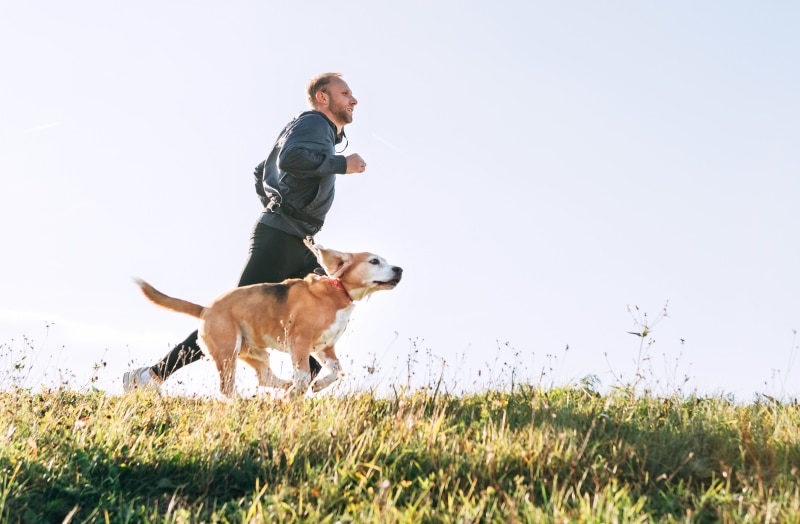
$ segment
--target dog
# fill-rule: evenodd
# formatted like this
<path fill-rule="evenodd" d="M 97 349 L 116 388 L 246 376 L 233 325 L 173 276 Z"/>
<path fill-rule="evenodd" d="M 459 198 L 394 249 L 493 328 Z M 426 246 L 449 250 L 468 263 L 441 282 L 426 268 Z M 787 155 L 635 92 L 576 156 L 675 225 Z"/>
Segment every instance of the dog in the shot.
<path fill-rule="evenodd" d="M 288 398 L 305 394 L 310 387 L 316 393 L 336 382 L 344 374 L 334 348 L 346 328 L 356 303 L 377 291 L 393 289 L 399 284 L 403 271 L 401 267 L 388 264 L 384 258 L 371 253 L 347 253 L 325 248 L 306 241 L 307 246 L 314 254 L 327 275 L 310 274 L 302 279 L 287 279 L 280 283 L 255 284 L 234 289 L 222 295 L 206 307 L 166 295 L 139 278 L 135 281 L 149 300 L 165 308 L 200 318 L 199 336 L 208 354 L 215 362 L 220 378 L 220 392 L 227 397 L 234 396 L 237 359 L 241 359 L 255 369 L 260 386 L 285 389 Z M 292 380 L 282 380 L 271 371 L 267 347 L 289 353 L 294 371 Z M 320 374 L 312 383 L 309 363 L 312 353 L 328 371 L 327 375 Z"/>

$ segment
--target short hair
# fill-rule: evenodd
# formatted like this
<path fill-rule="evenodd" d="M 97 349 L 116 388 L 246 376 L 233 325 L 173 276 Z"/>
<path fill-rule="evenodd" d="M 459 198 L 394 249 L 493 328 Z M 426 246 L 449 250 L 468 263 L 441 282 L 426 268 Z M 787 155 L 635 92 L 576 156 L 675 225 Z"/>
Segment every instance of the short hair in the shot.
<path fill-rule="evenodd" d="M 316 94 L 321 91 L 327 93 L 327 87 L 333 79 L 342 77 L 342 73 L 323 73 L 312 78 L 307 85 L 306 90 L 307 102 L 312 109 L 316 107 Z"/>

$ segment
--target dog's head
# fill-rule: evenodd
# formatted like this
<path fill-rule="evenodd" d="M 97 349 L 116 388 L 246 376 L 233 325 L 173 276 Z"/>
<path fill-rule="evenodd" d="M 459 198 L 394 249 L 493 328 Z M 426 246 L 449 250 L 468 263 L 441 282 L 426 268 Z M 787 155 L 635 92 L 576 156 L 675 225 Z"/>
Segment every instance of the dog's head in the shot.
<path fill-rule="evenodd" d="M 318 261 L 329 277 L 339 279 L 353 300 L 361 300 L 373 292 L 384 289 L 393 289 L 401 280 L 403 271 L 401 267 L 390 265 L 383 257 L 370 253 L 350 253 L 342 252 L 307 243 L 307 245 L 315 255 Z"/>

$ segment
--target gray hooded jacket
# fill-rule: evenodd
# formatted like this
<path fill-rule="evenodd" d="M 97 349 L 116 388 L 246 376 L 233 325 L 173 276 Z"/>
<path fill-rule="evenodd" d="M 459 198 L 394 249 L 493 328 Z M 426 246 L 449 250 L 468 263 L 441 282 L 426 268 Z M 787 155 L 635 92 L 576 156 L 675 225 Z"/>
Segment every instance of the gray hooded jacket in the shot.
<path fill-rule="evenodd" d="M 335 145 L 340 143 L 345 134 L 337 135 L 335 125 L 323 113 L 316 111 L 307 111 L 298 115 L 282 130 L 267 159 L 256 167 L 254 174 L 256 191 L 265 207 L 258 221 L 298 237 L 312 236 L 320 231 L 334 200 L 336 174 L 344 174 L 346 170 L 346 157 L 335 153 Z"/>

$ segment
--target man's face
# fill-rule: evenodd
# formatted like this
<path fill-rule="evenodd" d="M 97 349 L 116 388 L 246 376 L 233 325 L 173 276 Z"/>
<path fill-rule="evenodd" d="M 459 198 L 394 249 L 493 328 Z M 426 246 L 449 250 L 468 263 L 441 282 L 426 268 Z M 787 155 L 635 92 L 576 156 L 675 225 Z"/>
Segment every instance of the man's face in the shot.
<path fill-rule="evenodd" d="M 341 127 L 353 121 L 353 111 L 358 101 L 353 95 L 347 83 L 340 79 L 336 78 L 331 81 L 326 87 L 325 92 L 327 96 L 328 104 L 327 108 L 329 115 L 336 124 Z"/>

